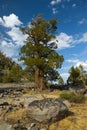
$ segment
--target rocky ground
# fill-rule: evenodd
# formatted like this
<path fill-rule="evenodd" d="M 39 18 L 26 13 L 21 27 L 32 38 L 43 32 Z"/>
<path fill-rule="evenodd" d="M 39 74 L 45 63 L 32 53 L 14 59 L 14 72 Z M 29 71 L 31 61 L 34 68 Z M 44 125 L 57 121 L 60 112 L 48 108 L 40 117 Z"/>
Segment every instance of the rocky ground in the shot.
<path fill-rule="evenodd" d="M 28 87 L 22 88 L 19 86 L 20 87 L 16 87 L 16 89 L 7 89 L 5 86 L 5 91 L 2 91 L 2 89 L 0 89 L 0 130 L 41 130 L 48 130 L 46 129 L 53 130 L 87 130 L 87 122 L 86 124 L 87 118 L 87 100 L 85 97 L 85 101 L 82 103 L 78 104 L 72 103 L 70 104 L 69 102 L 65 101 L 61 101 L 57 98 L 61 97 L 59 95 L 63 92 L 58 90 L 51 92 L 48 90 L 44 90 L 43 92 L 37 91 L 36 92 L 32 89 L 31 91 Z M 42 110 L 44 115 L 37 116 L 37 120 L 38 118 L 42 122 L 38 122 L 34 116 L 34 115 L 29 114 L 31 113 L 33 113 L 37 114 L 37 110 L 39 114 L 42 114 Z M 59 114 L 60 111 L 64 109 L 65 110 L 63 114 Z M 57 119 L 56 118 L 56 114 L 58 118 L 59 115 L 61 117 Z M 43 123 L 43 120 L 45 120 L 45 119 L 47 120 Z M 39 102 L 34 100 L 38 100 L 41 102 Z M 68 114 L 66 111 L 68 108 Z M 34 103 L 31 102 L 35 101 Z M 61 107 L 56 107 L 59 106 Z M 54 119 L 55 116 L 55 121 Z M 9 88 L 9 84 L 8 87 Z M 47 116 L 44 116 L 45 115 Z M 32 118 L 33 117 L 33 120 Z"/>

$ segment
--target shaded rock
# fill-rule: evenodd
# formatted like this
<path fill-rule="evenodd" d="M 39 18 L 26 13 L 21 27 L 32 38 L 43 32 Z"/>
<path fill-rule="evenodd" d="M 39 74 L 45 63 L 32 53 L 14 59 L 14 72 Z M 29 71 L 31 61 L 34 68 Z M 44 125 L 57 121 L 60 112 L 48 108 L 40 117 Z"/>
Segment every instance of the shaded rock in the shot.
<path fill-rule="evenodd" d="M 68 107 L 62 102 L 58 99 L 56 98 L 47 98 L 45 99 L 38 101 L 40 100 L 36 100 L 30 103 L 27 110 L 27 116 L 39 122 L 46 123 L 50 121 L 54 121 L 56 118 L 60 118 L 60 115 L 66 114 L 65 113 L 68 109 Z"/>
<path fill-rule="evenodd" d="M 8 106 L 10 104 L 7 102 L 2 102 L 4 103 L 0 104 L 0 106 Z"/>

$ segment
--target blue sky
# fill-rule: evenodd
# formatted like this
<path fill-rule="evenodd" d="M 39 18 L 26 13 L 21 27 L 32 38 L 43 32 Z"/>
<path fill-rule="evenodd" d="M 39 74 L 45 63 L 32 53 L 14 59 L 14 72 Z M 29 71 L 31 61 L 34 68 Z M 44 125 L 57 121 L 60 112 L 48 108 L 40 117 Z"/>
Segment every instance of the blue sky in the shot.
<path fill-rule="evenodd" d="M 87 0 L 0 0 L 0 50 L 8 56 L 12 58 L 17 62 L 18 62 L 17 59 L 19 55 L 19 51 L 21 46 L 24 45 L 24 41 L 26 38 L 20 31 L 20 27 L 25 26 L 29 26 L 33 16 L 35 16 L 38 14 L 42 14 L 45 19 L 48 20 L 55 18 L 60 20 L 60 23 L 58 24 L 58 28 L 56 32 L 56 39 L 58 39 L 58 47 L 57 51 L 58 53 L 63 55 L 65 59 L 61 69 L 59 71 L 62 76 L 65 79 L 63 80 L 67 79 L 69 70 L 72 65 L 76 66 L 80 66 L 78 65 L 82 64 L 86 70 L 87 68 Z"/>

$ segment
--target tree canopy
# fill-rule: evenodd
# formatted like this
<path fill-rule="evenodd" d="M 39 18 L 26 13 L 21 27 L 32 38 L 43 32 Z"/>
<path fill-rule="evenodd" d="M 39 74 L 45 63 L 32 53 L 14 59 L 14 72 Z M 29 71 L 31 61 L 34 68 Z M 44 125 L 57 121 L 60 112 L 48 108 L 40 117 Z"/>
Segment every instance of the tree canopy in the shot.
<path fill-rule="evenodd" d="M 25 45 L 21 48 L 20 53 L 20 60 L 23 60 L 25 65 L 26 65 L 26 69 L 30 76 L 34 77 L 35 85 L 36 88 L 43 88 L 47 82 L 52 80 L 54 81 L 59 78 L 58 77 L 59 75 L 57 69 L 60 68 L 61 68 L 62 63 L 64 59 L 63 56 L 58 54 L 55 50 L 57 47 L 57 46 L 56 42 L 52 42 L 52 39 L 55 39 L 55 32 L 57 28 L 57 21 L 58 20 L 54 19 L 47 21 L 44 19 L 43 19 L 41 15 L 38 15 L 37 17 L 33 19 L 28 28 L 24 27 L 25 28 L 21 28 L 22 32 L 27 35 L 27 38 L 25 42 Z"/>
<path fill-rule="evenodd" d="M 9 58 L 1 52 L 0 53 L 0 82 L 18 82 L 22 80 L 20 79 L 24 76 L 22 75 L 23 71 L 22 68 L 15 62 L 10 58 Z"/>
<path fill-rule="evenodd" d="M 79 67 L 74 67 L 73 65 L 70 69 L 69 74 L 70 74 L 67 81 L 69 84 L 76 85 L 85 85 L 87 81 L 87 74 L 86 76 L 87 73 L 85 72 L 83 67 L 82 66 L 81 64 Z"/>

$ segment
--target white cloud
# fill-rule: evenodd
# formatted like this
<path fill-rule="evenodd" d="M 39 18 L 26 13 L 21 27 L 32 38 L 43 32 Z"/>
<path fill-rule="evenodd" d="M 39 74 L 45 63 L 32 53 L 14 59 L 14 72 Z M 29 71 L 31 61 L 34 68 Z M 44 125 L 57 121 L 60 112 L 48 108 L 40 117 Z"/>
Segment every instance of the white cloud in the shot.
<path fill-rule="evenodd" d="M 50 4 L 53 5 L 57 4 L 61 2 L 61 0 L 52 0 Z"/>
<path fill-rule="evenodd" d="M 78 39 L 73 42 L 78 43 L 87 43 L 87 32 L 86 32 L 82 34 L 82 36 Z"/>
<path fill-rule="evenodd" d="M 87 32 L 85 32 L 80 40 L 80 42 L 85 42 L 83 43 L 87 42 Z"/>
<path fill-rule="evenodd" d="M 79 61 L 79 59 L 68 59 L 70 60 L 66 60 L 66 62 L 73 63 L 78 63 Z"/>
<path fill-rule="evenodd" d="M 76 6 L 75 2 L 72 6 L 73 8 L 76 7 Z"/>
<path fill-rule="evenodd" d="M 16 45 L 23 45 L 25 40 L 26 40 L 27 36 L 28 35 L 23 35 L 19 28 L 18 27 L 14 27 L 9 31 L 7 33 L 11 38 Z"/>
<path fill-rule="evenodd" d="M 57 41 L 58 49 L 70 48 L 75 46 L 77 44 L 87 43 L 87 32 L 83 33 L 81 37 L 80 35 L 79 37 L 75 39 L 72 35 L 69 35 L 63 32 L 61 32 L 57 37 L 56 35 L 56 39 L 58 42 Z"/>
<path fill-rule="evenodd" d="M 83 18 L 78 22 L 81 26 L 81 24 L 87 24 L 87 20 L 84 18 Z"/>
<path fill-rule="evenodd" d="M 17 15 L 16 17 L 16 15 L 12 13 L 13 14 L 11 14 L 8 16 L 3 16 L 3 18 L 0 17 L 0 24 L 5 27 L 11 27 L 11 28 L 16 26 L 20 26 L 22 23 L 19 19 Z"/>
<path fill-rule="evenodd" d="M 57 14 L 58 12 L 58 10 L 56 8 L 52 8 L 52 10 L 53 14 Z"/>
<path fill-rule="evenodd" d="M 32 27 L 31 22 L 29 22 L 28 25 L 28 26 L 31 30 Z"/>
<path fill-rule="evenodd" d="M 77 66 L 82 65 L 85 70 L 87 71 L 87 60 L 85 61 L 79 61 L 75 66 L 79 67 Z"/>
<path fill-rule="evenodd" d="M 3 21 L 1 17 L 0 18 L 0 25 L 3 25 Z"/>
<path fill-rule="evenodd" d="M 71 35 L 67 35 L 66 33 L 61 32 L 59 36 L 56 37 L 56 38 L 58 41 L 57 45 L 58 43 L 58 48 L 61 49 L 68 48 L 72 46 L 71 44 L 73 41 L 73 37 Z"/>
<path fill-rule="evenodd" d="M 9 57 L 17 56 L 18 54 L 18 49 L 17 48 L 19 47 L 12 45 L 14 44 L 10 42 L 6 42 L 4 39 L 0 44 L 0 50 Z"/>
<path fill-rule="evenodd" d="M 16 14 L 11 14 L 8 16 L 3 16 L 3 18 L 0 17 L 0 25 L 4 27 L 4 31 L 3 29 L 4 32 L 0 33 L 0 50 L 5 54 L 10 57 L 12 57 L 12 58 L 16 56 L 18 57 L 19 53 L 19 50 L 22 45 L 24 45 L 24 42 L 27 37 L 26 35 L 23 35 L 19 28 L 21 27 L 19 26 L 23 23 L 19 20 L 18 16 L 14 15 Z M 3 35 L 1 34 L 3 33 Z"/>
<path fill-rule="evenodd" d="M 73 62 L 73 66 L 78 67 L 80 65 L 82 65 L 84 69 L 86 69 L 87 71 L 87 59 L 86 61 L 82 61 L 79 59 L 70 59 L 65 61 L 68 62 L 72 64 Z"/>
<path fill-rule="evenodd" d="M 50 4 L 53 6 L 62 2 L 62 3 L 65 2 L 70 2 L 72 0 L 51 0 Z M 73 4 L 74 8 L 76 5 L 77 4 Z M 63 8 L 66 6 L 62 5 L 62 9 Z"/>

